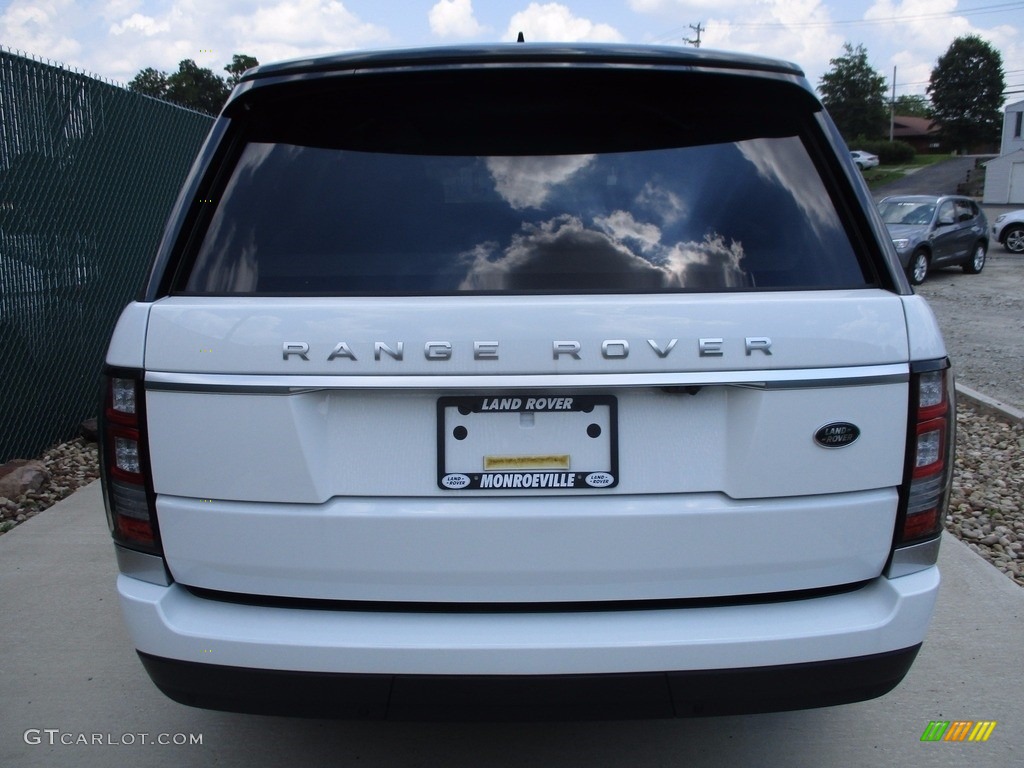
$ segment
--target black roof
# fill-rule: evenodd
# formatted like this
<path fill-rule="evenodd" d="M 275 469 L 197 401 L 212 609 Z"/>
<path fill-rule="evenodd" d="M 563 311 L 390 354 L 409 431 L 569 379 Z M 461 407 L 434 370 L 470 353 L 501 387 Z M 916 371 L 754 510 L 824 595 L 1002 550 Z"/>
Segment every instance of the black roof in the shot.
<path fill-rule="evenodd" d="M 261 65 L 246 72 L 243 81 L 337 71 L 455 66 L 520 65 L 605 65 L 662 66 L 755 71 L 801 77 L 805 75 L 798 65 L 777 59 L 714 50 L 676 47 L 611 44 L 585 44 L 519 43 L 469 46 L 346 52 Z"/>

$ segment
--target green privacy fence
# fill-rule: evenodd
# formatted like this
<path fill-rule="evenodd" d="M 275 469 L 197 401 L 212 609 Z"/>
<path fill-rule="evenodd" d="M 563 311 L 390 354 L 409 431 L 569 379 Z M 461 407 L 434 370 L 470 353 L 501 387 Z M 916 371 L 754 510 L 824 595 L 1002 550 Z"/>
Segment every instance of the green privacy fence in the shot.
<path fill-rule="evenodd" d="M 131 300 L 144 280 L 167 215 L 191 163 L 211 125 L 211 117 L 129 91 L 110 83 L 0 49 L 0 461 L 38 456 L 49 446 L 74 435 L 81 420 L 97 414 L 98 378 L 106 345 L 120 309 Z"/>

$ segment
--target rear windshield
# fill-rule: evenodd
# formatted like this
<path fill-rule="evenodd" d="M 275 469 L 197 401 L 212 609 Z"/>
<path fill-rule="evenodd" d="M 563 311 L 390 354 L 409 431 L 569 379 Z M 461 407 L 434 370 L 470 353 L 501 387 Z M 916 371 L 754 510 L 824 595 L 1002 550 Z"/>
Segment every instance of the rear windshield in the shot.
<path fill-rule="evenodd" d="M 715 291 L 862 287 L 867 279 L 827 191 L 797 131 L 771 130 L 770 135 L 696 130 L 693 118 L 675 147 L 667 120 L 649 144 L 596 141 L 574 153 L 569 139 L 531 153 L 532 133 L 513 130 L 489 152 L 481 131 L 499 132 L 495 122 L 471 126 L 450 118 L 435 134 L 445 136 L 442 152 L 422 140 L 380 139 L 381 130 L 350 129 L 351 141 L 324 126 L 347 125 L 342 119 L 303 121 L 310 128 L 289 130 L 282 119 L 273 130 L 253 131 L 216 195 L 218 200 L 178 291 L 197 294 L 373 295 L 438 295 L 458 293 L 569 293 Z M 548 137 L 577 132 L 535 119 L 529 128 Z M 461 130 L 469 137 L 463 142 L 450 140 Z"/>

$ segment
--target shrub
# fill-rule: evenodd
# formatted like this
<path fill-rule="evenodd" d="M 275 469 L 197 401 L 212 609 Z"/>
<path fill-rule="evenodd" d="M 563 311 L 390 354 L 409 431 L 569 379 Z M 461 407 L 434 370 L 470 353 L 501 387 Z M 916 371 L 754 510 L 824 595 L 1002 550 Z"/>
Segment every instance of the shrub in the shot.
<path fill-rule="evenodd" d="M 916 154 L 914 148 L 909 144 L 903 141 L 873 140 L 866 140 L 859 137 L 850 145 L 851 149 L 865 151 L 878 156 L 882 165 L 894 165 L 912 162 Z"/>

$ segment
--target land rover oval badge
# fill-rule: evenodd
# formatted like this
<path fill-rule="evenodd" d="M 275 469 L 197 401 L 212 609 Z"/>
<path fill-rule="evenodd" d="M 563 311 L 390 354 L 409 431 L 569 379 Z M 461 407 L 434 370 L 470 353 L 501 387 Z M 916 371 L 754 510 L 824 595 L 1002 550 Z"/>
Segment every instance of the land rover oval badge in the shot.
<path fill-rule="evenodd" d="M 814 436 L 815 442 L 824 448 L 840 448 L 848 446 L 857 440 L 860 435 L 860 430 L 856 425 L 846 422 L 834 422 L 821 427 L 817 431 Z"/>

